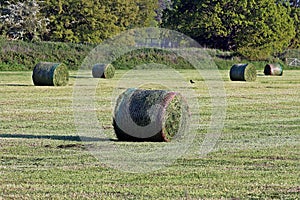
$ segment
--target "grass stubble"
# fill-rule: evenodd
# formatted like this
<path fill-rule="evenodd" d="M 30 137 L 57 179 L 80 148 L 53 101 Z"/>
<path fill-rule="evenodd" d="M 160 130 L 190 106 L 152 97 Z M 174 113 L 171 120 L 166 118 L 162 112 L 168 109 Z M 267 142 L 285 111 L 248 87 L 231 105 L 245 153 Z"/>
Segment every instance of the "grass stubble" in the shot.
<path fill-rule="evenodd" d="M 227 113 L 223 133 L 215 147 L 215 150 L 204 157 L 199 157 L 198 150 L 201 146 L 201 141 L 207 130 L 211 113 L 210 97 L 203 79 L 199 78 L 193 70 L 181 70 L 182 75 L 187 78 L 187 87 L 192 88 L 198 95 L 200 110 L 201 128 L 195 130 L 200 137 L 194 141 L 188 152 L 172 164 L 161 170 L 148 173 L 127 173 L 108 167 L 88 152 L 85 146 L 87 142 L 82 142 L 77 135 L 73 117 L 72 92 L 75 80 L 74 76 L 70 76 L 69 85 L 62 87 L 34 87 L 31 80 L 31 72 L 0 72 L 0 178 L 0 199 L 42 199 L 46 198 L 59 199 L 138 199 L 142 198 L 153 199 L 210 199 L 231 198 L 254 199 L 298 199 L 300 192 L 299 170 L 300 152 L 300 118 L 299 114 L 300 106 L 300 70 L 286 71 L 282 77 L 268 77 L 261 75 L 263 71 L 258 71 L 258 76 L 256 82 L 230 82 L 227 71 L 221 71 L 227 96 Z M 112 115 L 111 94 L 118 80 L 126 71 L 116 71 L 115 78 L 108 80 L 102 79 L 97 94 L 102 94 L 101 98 L 96 97 L 96 107 L 99 119 L 102 123 L 104 131 L 108 138 L 115 139 L 112 124 Z M 151 143 L 139 143 L 121 142 L 117 145 L 122 145 L 132 150 L 147 145 L 154 148 L 163 144 Z M 191 86 L 188 82 L 192 78 L 196 83 Z M 104 143 L 116 141 L 99 141 Z"/>

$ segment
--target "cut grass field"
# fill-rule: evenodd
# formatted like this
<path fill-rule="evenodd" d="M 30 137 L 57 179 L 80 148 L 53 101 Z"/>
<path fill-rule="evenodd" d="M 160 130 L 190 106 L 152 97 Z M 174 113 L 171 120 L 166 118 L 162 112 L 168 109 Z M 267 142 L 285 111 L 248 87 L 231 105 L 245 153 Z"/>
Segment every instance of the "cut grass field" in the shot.
<path fill-rule="evenodd" d="M 31 72 L 0 72 L 0 199 L 222 199 L 299 199 L 300 193 L 300 70 L 284 71 L 283 77 L 275 77 L 263 76 L 263 71 L 258 71 L 258 76 L 256 82 L 230 82 L 228 71 L 220 71 L 225 85 L 227 108 L 223 132 L 216 145 L 214 151 L 201 158 L 197 152 L 201 145 L 197 138 L 186 153 L 171 164 L 157 171 L 146 173 L 129 173 L 111 168 L 91 154 L 88 150 L 87 146 L 90 142 L 83 142 L 78 135 L 74 121 L 73 98 L 73 89 L 76 79 L 76 72 L 70 72 L 69 86 L 61 87 L 34 87 L 31 78 Z M 112 108 L 111 95 L 119 80 L 126 71 L 116 71 L 115 78 L 99 80 L 99 86 L 96 92 L 96 106 L 98 118 L 102 122 L 103 129 L 108 138 L 115 139 L 112 124 Z M 205 135 L 210 120 L 211 112 L 210 97 L 203 79 L 193 70 L 181 70 L 180 73 L 186 78 L 187 88 L 193 89 L 197 95 L 200 107 L 201 129 L 197 129 L 197 135 Z M 132 150 L 147 146 L 154 149 L 163 143 L 143 143 L 117 142 L 113 140 L 99 140 L 98 144 L 115 143 Z M 91 74 L 84 77 L 78 77 L 93 80 Z M 194 84 L 189 83 L 190 79 L 195 80 Z"/>

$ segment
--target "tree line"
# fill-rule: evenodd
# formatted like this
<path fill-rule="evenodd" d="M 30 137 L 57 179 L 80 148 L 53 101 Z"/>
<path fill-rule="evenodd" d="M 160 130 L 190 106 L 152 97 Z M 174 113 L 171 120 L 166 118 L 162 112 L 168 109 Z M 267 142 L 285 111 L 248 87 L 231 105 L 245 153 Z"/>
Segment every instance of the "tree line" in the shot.
<path fill-rule="evenodd" d="M 156 26 L 155 22 L 156 10 L 158 6 L 157 0 L 68 0 L 45 0 L 41 1 L 35 0 L 26 0 L 18 1 L 15 0 L 11 1 L 0 1 L 0 34 L 12 39 L 53 41 L 81 43 L 79 42 L 98 43 L 124 30 L 137 27 Z"/>
<path fill-rule="evenodd" d="M 153 26 L 167 28 L 181 32 L 191 37 L 205 47 L 234 51 L 252 60 L 264 60 L 281 53 L 287 48 L 299 48 L 300 1 L 296 0 L 289 1 L 285 0 L 45 0 L 41 1 L 35 0 L 16 0 L 8 1 L 0 0 L 0 35 L 5 38 L 32 41 L 36 40 L 81 43 L 92 43 L 96 44 L 121 32 L 132 28 Z"/>

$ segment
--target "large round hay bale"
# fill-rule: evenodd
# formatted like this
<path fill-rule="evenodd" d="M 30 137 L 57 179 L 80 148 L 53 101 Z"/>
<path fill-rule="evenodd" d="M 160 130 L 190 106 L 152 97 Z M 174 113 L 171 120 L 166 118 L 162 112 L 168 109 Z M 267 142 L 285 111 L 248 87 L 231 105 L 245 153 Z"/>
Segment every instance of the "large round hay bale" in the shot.
<path fill-rule="evenodd" d="M 34 85 L 39 86 L 64 86 L 68 84 L 69 76 L 68 68 L 62 63 L 42 62 L 40 62 L 34 67 L 32 77 Z"/>
<path fill-rule="evenodd" d="M 113 78 L 115 73 L 115 69 L 113 65 L 111 64 L 95 64 L 92 69 L 92 74 L 94 78 L 107 78 L 105 79 Z"/>
<path fill-rule="evenodd" d="M 264 69 L 264 74 L 266 75 L 281 76 L 282 76 L 283 72 L 283 68 L 281 64 L 279 63 L 275 63 L 273 64 L 267 64 Z"/>
<path fill-rule="evenodd" d="M 231 67 L 230 72 L 230 79 L 233 81 L 255 81 L 257 76 L 257 74 L 256 69 L 254 65 L 250 63 L 251 64 L 236 64 Z"/>
<path fill-rule="evenodd" d="M 115 107 L 113 119 L 113 125 L 117 138 L 122 141 L 149 141 L 156 142 L 169 141 L 182 131 L 186 126 L 189 116 L 188 105 L 181 94 L 164 90 L 146 90 L 133 88 L 129 88 L 119 96 Z"/>

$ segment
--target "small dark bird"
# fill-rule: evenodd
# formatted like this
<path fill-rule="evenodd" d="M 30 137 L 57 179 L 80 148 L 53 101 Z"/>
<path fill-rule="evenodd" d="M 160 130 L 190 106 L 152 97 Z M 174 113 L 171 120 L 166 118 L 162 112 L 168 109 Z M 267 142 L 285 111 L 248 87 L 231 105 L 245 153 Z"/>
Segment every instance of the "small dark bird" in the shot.
<path fill-rule="evenodd" d="M 196 82 L 192 81 L 194 80 L 190 80 L 190 84 L 191 82 L 192 84 Z"/>

